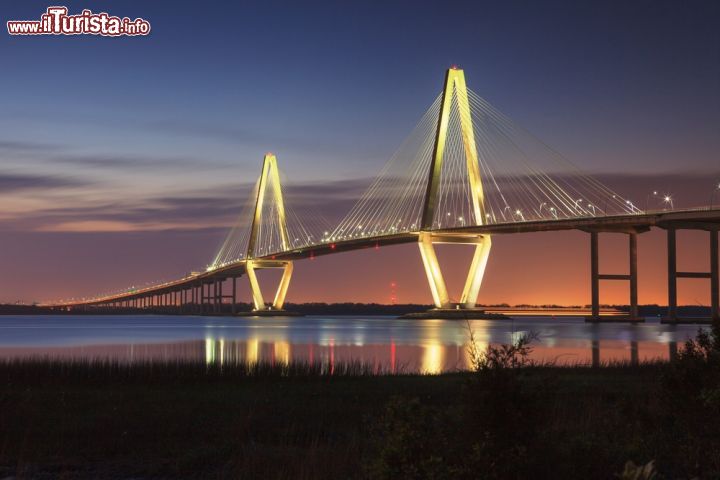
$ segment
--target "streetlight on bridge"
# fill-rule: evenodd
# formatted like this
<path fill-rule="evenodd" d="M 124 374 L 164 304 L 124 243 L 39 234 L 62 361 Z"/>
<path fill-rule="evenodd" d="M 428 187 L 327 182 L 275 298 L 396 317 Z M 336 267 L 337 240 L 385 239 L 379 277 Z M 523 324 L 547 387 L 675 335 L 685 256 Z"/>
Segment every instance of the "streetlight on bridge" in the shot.
<path fill-rule="evenodd" d="M 669 195 L 665 195 L 663 199 L 664 203 L 670 205 L 670 209 L 673 210 L 674 208 L 673 200 L 671 196 Z"/>
<path fill-rule="evenodd" d="M 636 213 L 636 211 L 638 211 L 637 207 L 629 200 L 625 200 L 625 202 L 628 206 L 630 208 L 630 212 L 632 213 Z"/>
<path fill-rule="evenodd" d="M 645 211 L 647 212 L 649 209 L 649 199 L 651 195 L 649 193 L 646 197 L 646 206 Z M 657 191 L 653 191 L 652 194 L 653 198 L 657 198 L 658 193 Z"/>
<path fill-rule="evenodd" d="M 712 211 L 714 198 L 716 193 L 720 191 L 720 182 L 718 182 L 716 186 L 713 189 L 710 200 L 710 208 Z"/>

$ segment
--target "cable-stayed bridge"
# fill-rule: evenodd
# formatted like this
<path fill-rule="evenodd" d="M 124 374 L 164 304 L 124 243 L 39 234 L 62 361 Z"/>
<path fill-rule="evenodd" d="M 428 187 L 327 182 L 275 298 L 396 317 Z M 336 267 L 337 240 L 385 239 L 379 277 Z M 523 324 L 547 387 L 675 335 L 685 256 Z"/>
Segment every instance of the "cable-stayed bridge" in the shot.
<path fill-rule="evenodd" d="M 475 309 L 492 243 L 491 237 L 501 234 L 576 229 L 590 233 L 592 318 L 599 318 L 599 284 L 601 280 L 624 280 L 629 282 L 630 319 L 637 319 L 637 235 L 656 227 L 668 230 L 668 290 L 669 320 L 676 320 L 677 278 L 709 278 L 713 316 L 720 316 L 718 270 L 718 230 L 720 226 L 720 208 L 675 209 L 670 196 L 652 199 L 667 208 L 649 212 L 582 171 L 551 148 L 511 120 L 466 86 L 463 70 L 453 67 L 447 71 L 443 91 L 436 97 L 418 123 L 357 202 L 343 218 L 329 223 L 317 212 L 296 210 L 291 194 L 287 196 L 276 156 L 269 153 L 264 158 L 261 174 L 238 219 L 206 269 L 176 280 L 149 287 L 54 304 L 69 307 L 118 307 L 151 308 L 171 306 L 198 313 L 220 312 L 219 306 L 229 301 L 235 314 L 237 278 L 247 276 L 251 288 L 255 313 L 268 314 L 282 311 L 295 260 L 359 249 L 404 243 L 418 243 L 434 304 L 439 309 Z M 441 243 L 468 244 L 475 249 L 461 296 L 456 299 L 449 294 L 434 247 Z M 707 272 L 677 272 L 676 237 L 677 229 L 697 229 L 709 232 L 710 265 Z M 629 274 L 600 274 L 599 268 L 598 234 L 604 232 L 628 234 Z M 284 270 L 272 302 L 268 302 L 258 282 L 257 271 L 272 268 Z M 231 280 L 231 295 L 223 295 L 223 286 Z"/>

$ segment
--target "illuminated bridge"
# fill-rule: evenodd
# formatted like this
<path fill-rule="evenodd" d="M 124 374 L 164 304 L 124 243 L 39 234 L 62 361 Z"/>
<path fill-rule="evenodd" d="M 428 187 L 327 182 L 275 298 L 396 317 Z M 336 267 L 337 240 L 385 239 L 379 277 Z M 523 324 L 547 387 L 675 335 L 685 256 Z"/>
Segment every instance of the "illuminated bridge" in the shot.
<path fill-rule="evenodd" d="M 434 304 L 439 309 L 474 309 L 491 249 L 491 238 L 496 235 L 572 229 L 586 231 L 590 238 L 591 289 L 592 305 L 591 318 L 600 318 L 599 281 L 620 280 L 629 282 L 629 320 L 638 319 L 637 266 L 637 235 L 656 227 L 667 230 L 668 300 L 668 321 L 677 321 L 677 282 L 679 278 L 706 278 L 710 280 L 712 316 L 720 318 L 718 267 L 718 230 L 720 226 L 720 208 L 707 207 L 681 210 L 674 208 L 672 197 L 652 195 L 653 210 L 649 209 L 650 198 L 639 206 L 583 172 L 466 87 L 463 70 L 453 67 L 447 71 L 443 88 L 412 131 L 351 210 L 338 223 L 324 225 L 319 214 L 294 210 L 292 198 L 286 195 L 275 155 L 265 154 L 261 175 L 239 218 L 206 270 L 154 286 L 52 304 L 69 308 L 114 307 L 137 308 L 175 307 L 185 313 L 219 313 L 227 302 L 236 313 L 236 281 L 243 276 L 249 280 L 255 313 L 264 315 L 282 310 L 291 279 L 294 261 L 329 254 L 402 243 L 418 243 Z M 459 302 L 451 300 L 434 247 L 441 243 L 468 244 L 475 250 Z M 681 272 L 676 269 L 676 231 L 682 229 L 708 231 L 710 258 L 707 272 Z M 599 273 L 598 235 L 603 232 L 628 234 L 629 274 Z M 284 270 L 272 302 L 268 302 L 259 285 L 257 271 L 272 268 Z M 232 295 L 223 294 L 223 287 L 230 281 Z"/>

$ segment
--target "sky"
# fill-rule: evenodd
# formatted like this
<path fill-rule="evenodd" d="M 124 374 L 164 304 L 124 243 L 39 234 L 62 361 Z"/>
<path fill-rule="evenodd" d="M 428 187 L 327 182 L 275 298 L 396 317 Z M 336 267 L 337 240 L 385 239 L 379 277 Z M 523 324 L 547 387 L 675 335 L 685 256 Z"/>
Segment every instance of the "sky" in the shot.
<path fill-rule="evenodd" d="M 720 178 L 720 4 L 711 0 L 667 1 L 207 2 L 88 2 L 63 2 L 73 14 L 84 9 L 149 20 L 153 29 L 147 37 L 16 36 L 0 33 L 1 76 L 0 131 L 0 302 L 33 302 L 88 295 L 167 279 L 205 268 L 236 219 L 250 185 L 256 181 L 265 151 L 275 152 L 289 190 L 303 191 L 304 207 L 348 211 L 442 89 L 444 70 L 455 63 L 464 69 L 469 87 L 587 172 L 641 205 L 654 189 L 672 195 L 677 207 L 707 205 Z M 496 237 L 480 299 L 481 303 L 589 303 L 589 239 L 581 231 Z M 330 256 L 298 262 L 287 301 L 389 301 L 392 282 L 398 302 L 431 302 L 417 247 L 408 245 Z M 666 303 L 665 241 L 662 231 L 640 235 L 640 303 Z M 680 236 L 680 269 L 708 270 L 707 235 L 691 231 Z M 601 243 L 601 269 L 617 274 L 627 271 L 626 239 L 610 234 Z M 1 21 L 39 19 L 49 4 L 32 0 L 0 3 Z M 461 289 L 468 253 L 448 249 L 440 253 L 452 291 Z M 702 281 L 684 280 L 679 289 L 680 303 L 708 304 L 710 288 Z M 601 302 L 627 303 L 625 285 L 603 285 Z"/>

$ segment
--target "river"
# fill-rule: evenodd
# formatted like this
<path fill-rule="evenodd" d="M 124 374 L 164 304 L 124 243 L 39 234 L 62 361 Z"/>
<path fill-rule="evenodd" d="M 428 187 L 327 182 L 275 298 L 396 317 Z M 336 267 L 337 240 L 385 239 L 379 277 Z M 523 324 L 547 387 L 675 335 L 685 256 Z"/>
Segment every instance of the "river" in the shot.
<path fill-rule="evenodd" d="M 180 359 L 222 363 L 262 360 L 272 362 L 301 361 L 333 363 L 347 361 L 367 362 L 389 371 L 438 373 L 468 368 L 470 362 L 468 353 L 469 335 L 468 322 L 453 320 L 411 320 L 382 316 L 317 316 L 261 318 L 141 315 L 75 316 L 0 316 L 0 358 L 46 357 L 55 358 L 108 358 L 128 362 L 152 359 Z M 474 320 L 469 323 L 478 347 L 483 348 L 489 343 L 508 343 L 521 333 L 536 332 L 539 338 L 533 343 L 532 359 L 566 365 L 581 364 L 600 364 L 616 361 L 638 362 L 670 358 L 685 340 L 697 334 L 698 325 L 663 325 L 654 317 L 641 324 L 612 323 L 589 324 L 579 317 L 542 318 L 517 317 L 509 320 Z"/>

